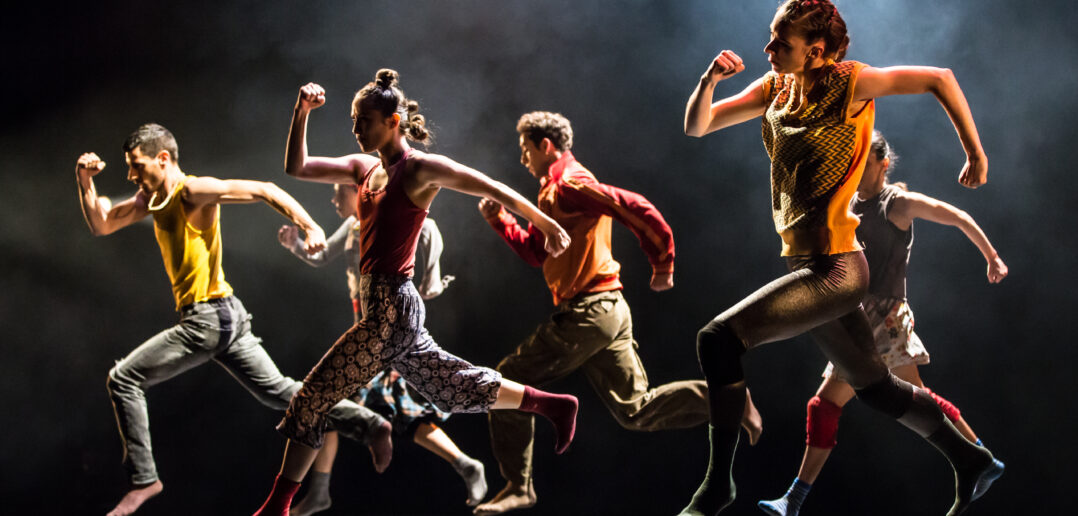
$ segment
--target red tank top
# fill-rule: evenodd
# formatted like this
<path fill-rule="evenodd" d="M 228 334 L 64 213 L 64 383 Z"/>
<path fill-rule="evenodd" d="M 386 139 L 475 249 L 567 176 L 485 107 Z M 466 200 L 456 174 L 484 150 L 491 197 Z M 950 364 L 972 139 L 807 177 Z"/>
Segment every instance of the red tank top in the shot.
<path fill-rule="evenodd" d="M 384 188 L 376 191 L 368 189 L 368 182 L 373 172 L 382 165 L 374 166 L 362 179 L 357 200 L 360 225 L 360 274 L 387 274 L 413 276 L 416 249 L 421 228 L 428 211 L 417 207 L 407 195 L 403 187 L 403 177 L 411 149 L 406 149 L 401 159 L 387 169 L 388 181 Z"/>

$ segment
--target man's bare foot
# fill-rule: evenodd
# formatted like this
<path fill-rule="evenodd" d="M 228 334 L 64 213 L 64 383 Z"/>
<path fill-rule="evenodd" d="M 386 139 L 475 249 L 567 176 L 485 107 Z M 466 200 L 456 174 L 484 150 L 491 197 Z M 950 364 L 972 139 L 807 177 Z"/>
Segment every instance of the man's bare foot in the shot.
<path fill-rule="evenodd" d="M 370 436 L 368 440 L 368 447 L 371 453 L 374 468 L 376 472 L 381 473 L 385 471 L 389 465 L 392 458 L 393 449 L 392 436 L 392 427 L 389 422 L 384 421 L 371 430 Z"/>
<path fill-rule="evenodd" d="M 762 432 L 762 417 L 753 403 L 749 391 L 746 389 L 746 397 L 744 413 L 741 421 L 741 425 L 748 434 L 750 446 L 754 446 L 758 441 Z"/>
<path fill-rule="evenodd" d="M 133 488 L 128 492 L 125 495 L 114 509 L 107 514 L 107 516 L 126 516 L 132 514 L 146 501 L 162 492 L 163 486 L 162 481 L 158 480 L 153 483 L 140 487 Z"/>
<path fill-rule="evenodd" d="M 535 505 L 537 498 L 533 488 L 529 484 L 528 489 L 510 482 L 490 501 L 479 505 L 473 510 L 474 514 L 483 516 L 501 514 L 516 509 L 522 509 L 531 507 Z"/>

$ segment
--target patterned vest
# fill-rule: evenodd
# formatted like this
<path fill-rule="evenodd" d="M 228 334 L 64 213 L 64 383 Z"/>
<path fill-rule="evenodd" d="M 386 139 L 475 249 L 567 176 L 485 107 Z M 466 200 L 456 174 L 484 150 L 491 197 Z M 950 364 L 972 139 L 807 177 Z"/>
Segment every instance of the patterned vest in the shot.
<path fill-rule="evenodd" d="M 807 95 L 807 101 L 794 108 L 794 77 L 770 72 L 763 77 L 764 94 L 768 105 L 762 123 L 763 142 L 771 160 L 772 209 L 775 226 L 783 241 L 782 256 L 834 254 L 860 250 L 854 233 L 859 220 L 847 209 L 862 175 L 870 145 L 874 119 L 874 101 L 867 102 L 854 113 L 849 112 L 857 74 L 866 65 L 853 61 L 826 64 Z"/>

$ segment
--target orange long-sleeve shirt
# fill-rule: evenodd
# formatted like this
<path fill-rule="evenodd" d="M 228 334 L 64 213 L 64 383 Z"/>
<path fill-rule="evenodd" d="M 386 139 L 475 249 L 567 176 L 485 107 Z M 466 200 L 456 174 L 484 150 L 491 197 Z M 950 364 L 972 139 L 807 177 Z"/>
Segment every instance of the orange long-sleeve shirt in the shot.
<path fill-rule="evenodd" d="M 673 272 L 674 246 L 672 231 L 658 210 L 642 195 L 600 183 L 567 150 L 550 168 L 548 175 L 542 178 L 538 201 L 538 208 L 559 223 L 573 239 L 568 249 L 558 257 L 550 257 L 544 248 L 545 237 L 542 232 L 529 223 L 527 230 L 520 226 L 515 216 L 504 210 L 487 220 L 518 255 L 532 266 L 541 266 L 555 304 L 583 293 L 591 293 L 622 289 L 619 276 L 620 264 L 613 259 L 611 251 L 612 220 L 616 219 L 636 235 L 655 273 L 669 273 Z"/>

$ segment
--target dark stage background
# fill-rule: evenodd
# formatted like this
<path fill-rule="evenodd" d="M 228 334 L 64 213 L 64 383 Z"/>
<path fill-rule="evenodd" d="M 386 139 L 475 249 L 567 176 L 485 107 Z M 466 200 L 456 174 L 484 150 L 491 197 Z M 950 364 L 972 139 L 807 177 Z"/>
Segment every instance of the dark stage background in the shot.
<path fill-rule="evenodd" d="M 103 383 L 112 362 L 176 320 L 166 276 L 148 222 L 104 238 L 92 238 L 79 212 L 72 170 L 79 153 L 96 150 L 111 165 L 97 180 L 100 192 L 118 199 L 130 194 L 119 144 L 141 122 L 158 121 L 176 133 L 186 173 L 275 181 L 295 196 L 328 231 L 337 226 L 328 187 L 289 179 L 282 172 L 283 147 L 298 86 L 310 80 L 326 86 L 329 103 L 311 117 L 311 154 L 338 155 L 355 152 L 348 111 L 351 95 L 381 67 L 394 67 L 437 131 L 434 150 L 477 168 L 534 198 L 538 185 L 519 164 L 515 119 L 529 109 L 559 110 L 574 122 L 577 157 L 603 181 L 646 194 L 663 212 L 677 236 L 677 287 L 660 295 L 647 290 L 649 267 L 632 234 L 620 226 L 614 237 L 642 355 L 653 384 L 699 375 L 693 340 L 699 325 L 785 270 L 769 215 L 768 164 L 756 121 L 697 140 L 682 134 L 684 103 L 712 56 L 727 47 L 746 58 L 747 71 L 717 89 L 732 94 L 769 69 L 763 51 L 776 1 L 559 2 L 89 2 L 63 6 L 40 2 L 5 8 L 0 34 L 4 50 L 0 257 L 4 428 L 0 490 L 4 514 L 103 514 L 125 491 L 119 444 Z M 894 178 L 970 211 L 1011 267 L 1002 285 L 988 285 L 980 253 L 955 229 L 919 222 L 908 292 L 933 363 L 921 371 L 927 383 L 956 403 L 985 442 L 1008 464 L 1005 476 L 968 514 L 1003 515 L 1067 512 L 1076 476 L 1073 331 L 1074 189 L 1076 17 L 1069 1 L 844 1 L 840 5 L 853 39 L 849 57 L 878 66 L 918 64 L 952 67 L 969 99 L 991 163 L 989 184 L 973 192 L 956 184 L 964 156 L 946 115 L 930 95 L 879 100 L 877 122 L 902 157 Z M 158 463 L 167 490 L 138 514 L 250 514 L 263 499 L 280 460 L 284 440 L 272 429 L 280 415 L 262 407 L 212 363 L 150 390 L 149 399 Z M 687 501 L 706 467 L 705 428 L 645 434 L 620 430 L 579 374 L 549 386 L 582 399 L 577 439 L 566 456 L 553 456 L 550 426 L 538 423 L 536 483 L 540 504 L 528 514 L 674 514 Z M 444 348 L 491 367 L 543 320 L 552 307 L 540 273 L 520 261 L 481 220 L 472 197 L 445 191 L 431 209 L 446 238 L 443 270 L 459 278 L 441 298 L 429 302 L 429 328 Z M 292 258 L 274 239 L 283 219 L 264 205 L 223 208 L 227 277 L 255 317 L 255 329 L 286 374 L 301 377 L 351 321 L 341 263 L 315 270 Z M 853 402 L 844 415 L 841 441 L 802 514 L 891 515 L 943 514 L 951 502 L 953 479 L 944 459 L 909 431 Z M 766 426 L 757 447 L 741 446 L 734 466 L 740 493 L 732 514 L 756 514 L 755 500 L 781 495 L 796 472 L 803 443 L 804 403 L 813 393 L 826 360 L 806 337 L 759 348 L 745 357 L 748 378 Z M 394 463 L 384 475 L 374 475 L 365 448 L 345 442 L 333 481 L 334 514 L 466 514 L 463 485 L 448 464 L 409 443 L 398 442 Z M 444 425 L 463 450 L 485 462 L 493 494 L 503 485 L 489 448 L 485 417 L 462 414 Z"/>

